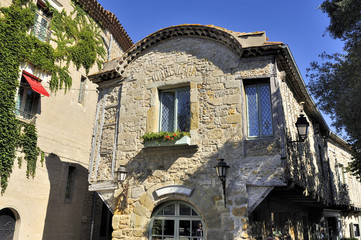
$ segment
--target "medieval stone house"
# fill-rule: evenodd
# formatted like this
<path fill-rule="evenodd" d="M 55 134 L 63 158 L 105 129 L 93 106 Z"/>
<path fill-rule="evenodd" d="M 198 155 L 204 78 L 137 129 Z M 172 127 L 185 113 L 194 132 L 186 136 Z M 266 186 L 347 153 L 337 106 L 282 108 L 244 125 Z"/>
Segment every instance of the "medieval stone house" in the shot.
<path fill-rule="evenodd" d="M 240 33 L 213 26 L 193 25 L 180 25 L 159 30 L 140 41 L 118 58 L 106 63 L 103 70 L 88 77 L 100 87 L 92 145 L 89 174 L 90 188 L 98 192 L 114 211 L 113 226 L 113 239 L 200 239 L 221 240 L 277 237 L 295 239 L 337 239 L 360 236 L 361 184 L 344 171 L 351 158 L 351 151 L 344 141 L 331 132 L 311 98 L 307 90 L 288 46 L 280 42 L 271 42 L 267 40 L 265 32 Z M 309 124 L 308 135 L 303 142 L 299 140 L 295 124 L 302 113 Z M 222 188 L 222 183 L 216 174 L 217 159 L 223 159 L 229 167 L 225 182 L 225 197 Z M 116 182 L 118 166 L 125 166 L 128 173 L 125 181 Z M 172 132 L 159 139 L 162 131 Z M 180 140 L 175 134 L 184 135 Z"/>
<path fill-rule="evenodd" d="M 77 69 L 74 63 L 70 65 L 69 70 L 72 81 L 72 87 L 65 95 L 62 89 L 56 93 L 49 90 L 50 75 L 35 68 L 30 61 L 19 66 L 21 72 L 19 80 L 20 85 L 17 91 L 17 103 L 15 111 L 19 120 L 26 123 L 35 122 L 38 134 L 38 145 L 45 154 L 44 167 L 38 160 L 35 178 L 26 178 L 26 161 L 19 167 L 16 159 L 9 180 L 9 184 L 4 194 L 0 196 L 0 239 L 19 239 L 23 240 L 56 239 L 91 239 L 109 239 L 111 235 L 111 225 L 107 224 L 112 215 L 102 203 L 98 196 L 88 190 L 87 177 L 93 125 L 98 94 L 95 85 L 88 80 L 86 72 L 84 68 Z M 133 44 L 129 37 L 118 20 L 111 12 L 107 11 L 95 0 L 79 0 L 78 4 L 98 23 L 97 28 L 102 37 L 108 59 L 119 56 Z M 27 32 L 34 35 L 41 41 L 56 45 L 52 39 L 53 35 L 49 28 L 53 16 L 46 11 L 46 2 L 60 13 L 64 9 L 68 14 L 74 10 L 70 0 L 55 0 L 43 1 L 33 1 L 37 6 L 34 26 Z M 11 0 L 1 0 L 0 7 L 7 7 L 13 4 Z M 94 66 L 89 73 L 95 73 L 99 69 Z M 22 152 L 18 152 L 18 156 L 22 156 Z"/>

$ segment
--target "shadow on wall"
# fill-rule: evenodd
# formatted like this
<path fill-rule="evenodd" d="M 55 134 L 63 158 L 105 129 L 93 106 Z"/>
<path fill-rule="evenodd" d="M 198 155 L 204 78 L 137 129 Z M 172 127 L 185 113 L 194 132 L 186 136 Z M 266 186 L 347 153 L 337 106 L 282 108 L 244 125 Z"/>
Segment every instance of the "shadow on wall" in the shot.
<path fill-rule="evenodd" d="M 45 160 L 47 170 L 50 183 L 50 191 L 43 235 L 43 239 L 80 239 L 81 230 L 89 232 L 90 226 L 90 214 L 86 214 L 91 211 L 91 210 L 85 201 L 86 200 L 86 196 L 90 194 L 90 200 L 92 195 L 88 191 L 88 187 L 87 178 L 88 170 L 79 164 L 74 163 L 64 162 L 55 154 L 50 154 Z M 83 225 L 87 225 L 85 229 Z"/>
<path fill-rule="evenodd" d="M 304 195 L 317 199 L 324 205 L 329 207 L 336 206 L 345 206 L 350 205 L 351 202 L 349 193 L 347 187 L 340 186 L 340 177 L 337 172 L 333 171 L 330 165 L 332 163 L 327 155 L 327 144 L 318 133 L 316 127 L 316 133 L 314 136 L 314 142 L 313 147 L 309 140 L 301 143 L 293 143 L 288 146 L 288 161 L 286 171 L 287 177 L 305 189 Z"/>

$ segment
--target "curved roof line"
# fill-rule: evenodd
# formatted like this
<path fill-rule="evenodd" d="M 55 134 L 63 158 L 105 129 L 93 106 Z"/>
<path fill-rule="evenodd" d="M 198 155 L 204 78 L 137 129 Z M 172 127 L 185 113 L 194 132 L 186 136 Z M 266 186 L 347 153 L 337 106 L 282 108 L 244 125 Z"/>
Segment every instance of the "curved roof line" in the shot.
<path fill-rule="evenodd" d="M 151 34 L 139 41 L 129 49 L 120 57 L 105 63 L 103 70 L 90 77 L 96 82 L 122 76 L 126 67 L 146 50 L 162 41 L 183 36 L 205 38 L 221 43 L 229 48 L 241 57 L 243 52 L 242 45 L 235 34 L 236 33 L 222 28 L 211 25 L 189 24 L 185 24 L 181 25 L 173 26 L 161 29 Z M 258 32 L 257 34 L 263 34 L 263 32 Z"/>
<path fill-rule="evenodd" d="M 128 34 L 120 23 L 117 17 L 113 13 L 108 10 L 105 10 L 97 0 L 78 0 L 78 1 L 84 10 L 96 21 L 104 28 L 108 29 L 111 33 L 115 39 L 124 51 L 128 50 L 133 44 L 131 39 Z"/>

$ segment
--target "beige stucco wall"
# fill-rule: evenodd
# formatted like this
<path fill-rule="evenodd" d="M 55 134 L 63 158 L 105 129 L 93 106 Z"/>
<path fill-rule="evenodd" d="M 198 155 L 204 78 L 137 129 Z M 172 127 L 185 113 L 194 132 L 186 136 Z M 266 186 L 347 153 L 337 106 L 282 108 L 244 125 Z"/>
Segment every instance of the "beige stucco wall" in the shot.
<path fill-rule="evenodd" d="M 41 96 L 36 115 L 36 125 L 38 133 L 38 145 L 45 154 L 45 161 L 43 167 L 38 161 L 35 178 L 26 179 L 26 161 L 23 160 L 21 169 L 15 159 L 13 171 L 9 179 L 9 185 L 4 194 L 0 198 L 0 209 L 11 208 L 19 215 L 20 223 L 16 228 L 18 239 L 36 240 L 52 236 L 58 239 L 81 239 L 80 232 L 83 224 L 90 224 L 90 213 L 83 213 L 84 197 L 87 192 L 87 173 L 96 105 L 98 96 L 95 84 L 87 80 L 83 104 L 78 103 L 79 90 L 81 78 L 87 76 L 83 68 L 78 70 L 71 64 L 69 69 L 72 79 L 72 88 L 65 93 L 63 89 L 56 92 L 49 92 L 49 77 L 41 75 L 45 89 L 50 93 L 50 97 Z M 74 183 L 74 192 L 71 202 L 65 202 L 65 191 L 69 165 L 76 167 Z M 123 52 L 117 43 L 113 42 L 111 58 L 117 56 Z M 72 9 L 69 0 L 59 0 L 65 10 L 69 13 Z M 29 65 L 19 67 L 24 68 L 31 72 L 38 72 Z M 1 6 L 8 6 L 12 1 L 1 1 Z M 90 74 L 98 71 L 97 65 L 90 70 Z M 105 31 L 106 39 L 110 40 L 110 34 Z"/>

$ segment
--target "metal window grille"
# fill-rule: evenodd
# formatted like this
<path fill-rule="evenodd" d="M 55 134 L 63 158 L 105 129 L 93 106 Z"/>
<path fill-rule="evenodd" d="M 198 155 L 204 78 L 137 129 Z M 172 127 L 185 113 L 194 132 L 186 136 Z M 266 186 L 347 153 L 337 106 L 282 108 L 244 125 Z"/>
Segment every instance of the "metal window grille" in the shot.
<path fill-rule="evenodd" d="M 248 137 L 267 137 L 273 135 L 272 110 L 269 84 L 260 84 L 258 85 L 251 85 L 245 87 L 247 106 L 247 111 L 248 133 Z"/>
<path fill-rule="evenodd" d="M 190 129 L 190 96 L 189 89 L 179 89 L 181 90 L 165 91 L 161 92 L 160 97 L 161 102 L 160 131 L 167 131 L 172 132 L 178 129 L 181 131 L 186 131 L 187 133 Z"/>

